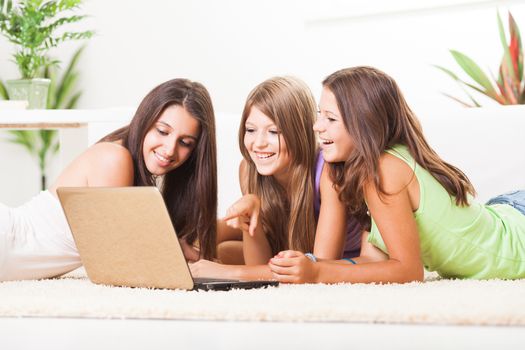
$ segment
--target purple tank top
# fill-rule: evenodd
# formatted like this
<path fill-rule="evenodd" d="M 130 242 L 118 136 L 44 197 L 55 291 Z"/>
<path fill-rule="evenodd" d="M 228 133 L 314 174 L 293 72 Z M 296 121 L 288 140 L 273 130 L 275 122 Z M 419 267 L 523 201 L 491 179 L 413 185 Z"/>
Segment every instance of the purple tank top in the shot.
<path fill-rule="evenodd" d="M 354 217 L 349 217 L 347 221 L 346 235 L 343 256 L 345 258 L 351 258 L 359 256 L 360 252 L 362 227 Z M 320 183 L 321 175 L 324 163 L 325 163 L 320 151 L 317 157 L 315 173 L 315 187 L 314 208 L 315 218 L 317 223 L 319 217 L 321 201 L 320 192 Z"/>

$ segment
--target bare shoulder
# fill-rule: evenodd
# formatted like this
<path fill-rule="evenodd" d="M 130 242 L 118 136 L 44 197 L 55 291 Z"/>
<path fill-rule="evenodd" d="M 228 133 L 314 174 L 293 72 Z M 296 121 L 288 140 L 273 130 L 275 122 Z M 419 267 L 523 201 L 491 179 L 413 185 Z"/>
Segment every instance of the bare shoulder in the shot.
<path fill-rule="evenodd" d="M 112 142 L 101 142 L 90 147 L 85 155 L 85 160 L 89 168 L 88 175 L 88 182 L 90 186 L 127 186 L 133 184 L 134 173 L 133 160 L 131 154 L 128 149 L 119 144 Z"/>
<path fill-rule="evenodd" d="M 320 187 L 321 207 L 320 218 L 325 216 L 329 213 L 330 221 L 330 225 L 335 225 L 334 218 L 337 217 L 343 218 L 346 223 L 346 205 L 340 200 L 339 193 L 334 185 L 330 175 L 330 167 L 325 163 L 321 172 Z M 342 222 L 340 226 L 344 226 Z"/>
<path fill-rule="evenodd" d="M 339 195 L 338 194 L 334 186 L 334 184 L 330 175 L 330 168 L 328 164 L 324 162 L 323 167 L 321 173 L 319 186 L 320 188 L 321 196 L 324 197 L 329 194 L 335 195 Z"/>
<path fill-rule="evenodd" d="M 105 162 L 115 161 L 118 162 L 123 162 L 132 161 L 131 155 L 128 149 L 121 145 L 117 143 L 113 142 L 99 142 L 90 147 L 86 153 L 91 157 L 93 157 Z"/>
<path fill-rule="evenodd" d="M 414 172 L 407 163 L 395 156 L 385 152 L 379 159 L 379 174 L 385 191 L 391 193 L 396 193 L 406 188 L 415 178 Z"/>
<path fill-rule="evenodd" d="M 345 243 L 347 215 L 346 205 L 340 200 L 338 191 L 335 188 L 330 176 L 330 167 L 325 163 L 322 170 L 320 180 L 320 197 L 321 197 L 314 244 L 314 253 L 320 257 L 327 259 L 339 259 Z"/>
<path fill-rule="evenodd" d="M 93 145 L 86 150 L 64 169 L 55 182 L 49 189 L 54 194 L 57 187 L 114 186 L 131 186 L 134 182 L 134 172 L 133 161 L 130 152 L 124 147 L 116 143 L 104 142 Z"/>

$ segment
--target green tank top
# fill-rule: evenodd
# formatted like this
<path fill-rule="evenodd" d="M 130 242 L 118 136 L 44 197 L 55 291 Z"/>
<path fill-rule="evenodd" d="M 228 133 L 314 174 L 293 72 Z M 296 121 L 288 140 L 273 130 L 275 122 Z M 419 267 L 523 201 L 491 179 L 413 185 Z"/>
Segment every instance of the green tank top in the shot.
<path fill-rule="evenodd" d="M 508 279 L 525 278 L 525 216 L 511 206 L 501 204 L 488 206 L 477 203 L 469 198 L 470 206 L 456 206 L 454 197 L 449 195 L 443 186 L 426 170 L 416 163 L 406 146 L 398 145 L 386 151 L 406 162 L 413 170 L 419 183 L 420 193 L 419 209 L 414 214 L 420 238 L 421 258 L 425 268 L 447 278 L 463 278 L 484 279 L 497 278 Z M 386 253 L 388 253 L 376 224 L 372 218 L 371 232 L 368 237 L 368 241 Z"/>

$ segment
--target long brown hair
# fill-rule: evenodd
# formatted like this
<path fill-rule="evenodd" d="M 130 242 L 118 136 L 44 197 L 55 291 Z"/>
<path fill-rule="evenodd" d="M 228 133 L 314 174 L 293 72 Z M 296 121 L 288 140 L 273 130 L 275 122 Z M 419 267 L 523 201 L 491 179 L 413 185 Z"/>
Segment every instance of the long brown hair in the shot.
<path fill-rule="evenodd" d="M 314 173 L 316 146 L 315 135 L 313 131 L 313 125 L 316 114 L 316 108 L 315 101 L 309 88 L 301 80 L 291 77 L 274 77 L 263 82 L 254 88 L 249 95 L 245 104 L 239 130 L 239 143 L 241 151 L 248 167 L 247 192 L 257 194 L 261 200 L 261 210 L 262 226 L 274 254 L 285 249 L 296 249 L 304 252 L 313 250 L 315 231 L 315 224 L 313 207 L 314 189 Z M 246 130 L 245 123 L 253 107 L 257 108 L 274 122 L 276 126 L 281 133 L 287 146 L 291 161 L 289 169 L 290 188 L 286 189 L 281 186 L 273 176 L 263 176 L 258 173 L 256 167 L 244 145 L 244 139 Z"/>
<path fill-rule="evenodd" d="M 101 141 L 122 141 L 122 145 L 130 151 L 134 165 L 134 186 L 156 186 L 156 179 L 148 170 L 145 164 L 143 154 L 143 144 L 145 136 L 154 125 L 165 109 L 173 105 L 181 106 L 200 122 L 201 132 L 196 146 L 187 160 L 180 166 L 163 176 L 161 190 L 172 221 L 179 237 L 183 237 L 191 244 L 198 240 L 202 256 L 208 260 L 216 256 L 217 181 L 215 122 L 214 111 L 209 93 L 202 84 L 185 79 L 173 79 L 158 86 L 148 93 L 139 106 L 130 124 L 104 137 Z"/>
<path fill-rule="evenodd" d="M 347 204 L 350 212 L 360 219 L 363 223 L 367 223 L 366 209 L 363 190 L 365 182 L 373 181 L 380 194 L 386 195 L 378 172 L 380 156 L 388 149 L 398 144 L 406 145 L 418 164 L 431 173 L 434 178 L 454 197 L 457 205 L 468 205 L 468 194 L 475 195 L 474 187 L 462 171 L 442 160 L 426 141 L 420 123 L 407 104 L 396 82 L 388 75 L 377 69 L 369 67 L 354 67 L 340 70 L 328 76 L 323 82 L 323 86 L 334 94 L 347 131 L 354 143 L 354 148 L 345 163 L 332 164 L 332 178 L 340 192 L 341 199 Z"/>

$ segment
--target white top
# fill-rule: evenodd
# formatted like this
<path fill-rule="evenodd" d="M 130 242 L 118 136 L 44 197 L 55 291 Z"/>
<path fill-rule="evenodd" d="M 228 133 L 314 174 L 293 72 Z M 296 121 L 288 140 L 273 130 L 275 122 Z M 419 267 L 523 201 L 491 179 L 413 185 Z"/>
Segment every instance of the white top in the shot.
<path fill-rule="evenodd" d="M 43 191 L 18 208 L 9 208 L 4 205 L 0 205 L 0 280 L 10 280 L 48 278 L 63 274 L 73 270 L 81 266 L 80 258 L 78 253 L 63 211 L 57 198 L 47 191 Z"/>

